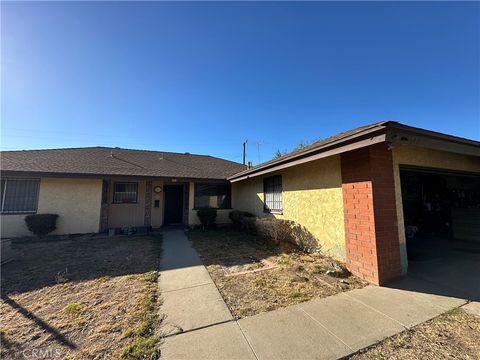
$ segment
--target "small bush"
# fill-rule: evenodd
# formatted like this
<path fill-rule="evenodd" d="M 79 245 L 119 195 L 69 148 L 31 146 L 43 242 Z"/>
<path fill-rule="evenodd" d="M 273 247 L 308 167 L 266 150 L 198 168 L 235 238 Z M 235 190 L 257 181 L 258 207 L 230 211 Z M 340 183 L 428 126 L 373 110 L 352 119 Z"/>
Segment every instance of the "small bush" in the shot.
<path fill-rule="evenodd" d="M 202 208 L 197 211 L 197 215 L 201 223 L 203 228 L 208 228 L 214 226 L 217 215 L 217 210 L 213 208 Z"/>
<path fill-rule="evenodd" d="M 144 280 L 147 282 L 155 283 L 157 282 L 159 277 L 159 273 L 156 271 L 150 271 L 144 275 Z"/>
<path fill-rule="evenodd" d="M 291 226 L 289 221 L 272 218 L 261 218 L 256 220 L 256 226 L 257 234 L 261 237 L 265 239 L 273 241 L 275 244 L 279 244 L 282 242 L 287 242 L 291 243 L 293 242 L 291 230 Z"/>
<path fill-rule="evenodd" d="M 291 243 L 307 253 L 319 251 L 320 247 L 318 242 L 314 235 L 310 233 L 307 229 L 299 224 L 289 220 L 270 218 L 262 218 L 256 220 L 255 227 L 258 235 L 265 239 L 270 240 L 277 244 Z"/>
<path fill-rule="evenodd" d="M 256 216 L 248 212 L 236 210 L 229 212 L 229 217 L 232 222 L 233 226 L 239 229 L 243 229 L 243 223 L 245 218 L 253 218 Z"/>
<path fill-rule="evenodd" d="M 56 229 L 56 224 L 58 216 L 57 214 L 35 214 L 31 215 L 27 215 L 25 218 L 25 221 L 28 228 L 33 234 L 40 236 L 44 236 Z"/>

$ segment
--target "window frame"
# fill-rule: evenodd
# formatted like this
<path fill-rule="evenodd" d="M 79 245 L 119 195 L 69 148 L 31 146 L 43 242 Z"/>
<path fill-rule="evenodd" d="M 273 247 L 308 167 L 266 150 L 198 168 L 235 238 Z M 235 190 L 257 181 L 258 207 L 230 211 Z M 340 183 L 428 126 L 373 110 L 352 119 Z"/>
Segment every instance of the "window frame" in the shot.
<path fill-rule="evenodd" d="M 0 215 L 11 215 L 32 214 L 36 214 L 38 210 L 38 205 L 40 189 L 40 178 L 1 178 L 2 183 L 4 181 L 2 192 L 2 196 L 0 200 Z M 6 211 L 4 210 L 6 197 L 7 193 L 8 181 L 27 181 L 36 182 L 37 184 L 35 196 L 35 200 L 34 209 L 30 210 L 14 210 Z M 0 186 L 2 186 L 1 181 Z"/>
<path fill-rule="evenodd" d="M 283 214 L 283 182 L 282 175 L 276 175 L 272 176 L 263 178 L 263 186 L 264 208 L 264 213 L 275 214 Z M 267 191 L 269 187 L 274 189 L 276 186 L 280 186 L 280 191 L 278 192 L 272 191 L 268 193 L 273 195 L 278 194 L 280 195 L 280 200 L 281 208 L 277 209 L 273 208 L 273 209 L 268 206 L 267 203 Z M 279 179 L 279 185 L 274 183 L 276 179 Z M 271 185 L 266 182 L 270 182 L 271 180 L 272 184 Z M 272 201 L 275 202 L 275 200 Z"/>
<path fill-rule="evenodd" d="M 227 188 L 228 190 L 227 196 L 228 200 L 228 206 L 224 207 L 206 207 L 218 210 L 231 210 L 232 208 L 232 197 L 231 184 L 229 183 L 216 183 L 201 182 L 197 183 L 194 183 L 194 189 L 193 193 L 194 201 L 193 210 L 199 210 L 197 209 L 207 208 L 203 206 L 198 206 L 197 201 L 197 186 L 223 186 Z"/>
<path fill-rule="evenodd" d="M 113 184 L 112 199 L 112 204 L 138 204 L 139 182 L 115 181 Z M 117 193 L 116 188 L 117 185 L 121 185 L 119 184 L 124 184 L 135 185 L 136 188 L 135 193 L 135 201 L 130 202 L 120 201 L 116 201 L 115 198 L 115 194 Z"/>

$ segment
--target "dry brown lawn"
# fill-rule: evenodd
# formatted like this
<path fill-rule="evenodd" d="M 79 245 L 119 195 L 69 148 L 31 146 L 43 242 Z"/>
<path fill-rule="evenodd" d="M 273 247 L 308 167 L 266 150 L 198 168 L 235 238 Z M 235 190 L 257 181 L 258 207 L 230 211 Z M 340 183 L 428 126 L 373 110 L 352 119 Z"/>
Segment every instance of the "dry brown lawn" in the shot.
<path fill-rule="evenodd" d="M 354 360 L 379 359 L 389 359 L 396 360 L 405 359 L 412 360 L 416 359 L 420 360 L 431 359 L 480 359 L 480 318 L 467 313 L 461 309 L 455 309 L 427 322 L 419 325 L 412 329 L 389 338 L 378 344 L 364 350 L 349 358 Z"/>
<path fill-rule="evenodd" d="M 329 257 L 319 254 L 310 255 L 290 249 L 282 249 L 258 240 L 254 236 L 229 228 L 204 231 L 196 230 L 189 232 L 189 236 L 233 315 L 237 318 L 241 318 L 310 300 L 315 297 L 325 297 L 353 289 L 363 287 L 367 284 L 349 273 L 339 277 L 326 274 L 330 271 L 342 272 L 345 268 L 343 264 Z"/>
<path fill-rule="evenodd" d="M 140 358 L 146 353 L 150 354 L 156 352 L 158 339 L 155 329 L 158 321 L 158 286 L 157 282 L 161 241 L 160 236 L 142 236 L 144 237 L 94 238 L 83 237 L 75 239 L 43 241 L 22 240 L 14 241 L 12 245 L 15 255 L 15 260 L 2 267 L 2 298 L 0 306 L 2 347 L 1 353 L 2 359 L 42 358 L 83 359 Z"/>

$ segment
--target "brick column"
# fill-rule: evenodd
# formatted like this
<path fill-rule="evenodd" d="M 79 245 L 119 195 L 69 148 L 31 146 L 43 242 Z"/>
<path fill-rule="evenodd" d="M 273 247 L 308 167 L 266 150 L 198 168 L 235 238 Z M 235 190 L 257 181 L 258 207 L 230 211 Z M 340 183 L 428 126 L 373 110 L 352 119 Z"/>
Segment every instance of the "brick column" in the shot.
<path fill-rule="evenodd" d="M 145 192 L 145 199 L 144 220 L 144 225 L 146 226 L 150 226 L 151 224 L 152 203 L 152 181 L 146 181 Z"/>
<path fill-rule="evenodd" d="M 385 142 L 368 147 L 341 154 L 342 185 L 344 206 L 347 266 L 350 271 L 360 277 L 374 284 L 381 285 L 401 275 L 400 247 L 398 235 L 392 155 Z"/>

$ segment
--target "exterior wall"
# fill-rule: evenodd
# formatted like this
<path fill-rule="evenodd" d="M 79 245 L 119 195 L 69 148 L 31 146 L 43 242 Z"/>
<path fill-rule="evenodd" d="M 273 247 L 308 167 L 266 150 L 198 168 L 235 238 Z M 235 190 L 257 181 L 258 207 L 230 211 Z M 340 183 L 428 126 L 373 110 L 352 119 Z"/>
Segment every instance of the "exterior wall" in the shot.
<path fill-rule="evenodd" d="M 94 179 L 41 178 L 40 183 L 37 213 L 54 213 L 59 215 L 57 222 L 57 229 L 51 234 L 56 235 L 60 234 L 83 233 L 98 232 L 99 228 L 102 181 Z M 26 214 L 6 214 L 1 216 L 1 237 L 11 237 L 28 236 L 32 235 L 27 228 L 24 221 Z"/>
<path fill-rule="evenodd" d="M 109 209 L 108 224 L 109 228 L 135 226 L 144 226 L 145 202 L 146 181 L 137 181 L 138 185 L 138 194 L 137 203 L 127 204 L 113 204 L 114 182 L 121 182 L 124 180 L 113 180 L 110 181 L 109 202 Z"/>
<path fill-rule="evenodd" d="M 351 272 L 374 284 L 383 284 L 401 275 L 401 262 L 396 211 L 392 154 L 385 143 L 375 145 L 341 154 L 344 210 L 345 208 L 345 225 L 347 256 L 347 266 Z"/>
<path fill-rule="evenodd" d="M 188 213 L 188 225 L 192 226 L 195 225 L 201 225 L 197 215 L 197 210 L 194 209 L 194 182 L 190 182 L 189 185 Z M 217 209 L 217 216 L 216 223 L 221 225 L 226 224 L 232 223 L 229 218 L 229 214 L 232 209 Z M 233 202 L 231 206 L 233 207 Z M 233 192 L 233 188 L 232 191 Z"/>
<path fill-rule="evenodd" d="M 277 218 L 291 220 L 302 225 L 316 237 L 324 252 L 345 261 L 345 240 L 340 159 L 338 155 L 279 171 L 267 176 L 282 175 L 282 193 L 283 209 L 282 214 L 272 214 Z M 232 196 L 234 209 L 250 212 L 258 216 L 273 216 L 264 212 L 263 177 L 259 176 L 232 184 Z"/>
<path fill-rule="evenodd" d="M 32 235 L 27 228 L 24 219 L 27 214 L 4 214 L 0 216 L 1 222 L 1 238 L 11 237 L 15 237 L 28 236 Z"/>
<path fill-rule="evenodd" d="M 477 157 L 469 156 L 429 149 L 417 147 L 409 145 L 401 145 L 393 148 L 393 157 L 395 188 L 396 206 L 398 221 L 398 231 L 400 243 L 402 268 L 403 273 L 407 273 L 408 264 L 405 234 L 401 184 L 400 177 L 400 165 L 409 165 L 426 167 L 453 170 L 457 171 L 480 172 L 480 159 Z"/>
<path fill-rule="evenodd" d="M 57 222 L 57 228 L 52 234 L 90 233 L 99 231 L 102 188 L 102 180 L 98 179 L 42 178 L 40 183 L 40 187 L 37 213 L 55 213 L 59 215 Z"/>
<path fill-rule="evenodd" d="M 100 223 L 100 213 L 102 189 L 102 180 L 98 179 L 47 178 L 41 178 L 40 183 L 37 213 L 54 213 L 59 215 L 57 222 L 57 229 L 50 234 L 54 235 L 65 234 L 98 232 Z M 1 216 L 1 237 L 11 237 L 28 236 L 32 235 L 27 228 L 24 221 L 26 214 L 6 214 Z"/>

